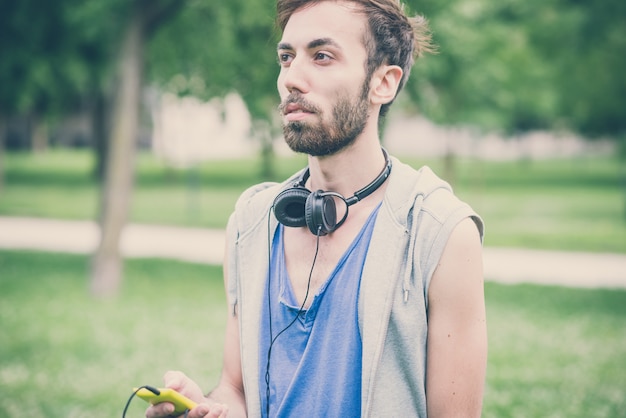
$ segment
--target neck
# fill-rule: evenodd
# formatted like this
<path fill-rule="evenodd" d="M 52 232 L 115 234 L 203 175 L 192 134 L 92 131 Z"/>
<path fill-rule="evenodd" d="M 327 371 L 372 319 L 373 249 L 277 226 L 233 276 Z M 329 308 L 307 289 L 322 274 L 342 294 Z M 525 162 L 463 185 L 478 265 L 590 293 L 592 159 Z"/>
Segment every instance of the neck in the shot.
<path fill-rule="evenodd" d="M 383 147 L 381 150 L 384 156 L 385 164 L 381 172 L 372 181 L 362 188 L 354 192 L 353 195 L 344 199 L 347 206 L 350 206 L 365 198 L 376 191 L 386 180 L 391 172 L 392 164 L 388 154 L 386 150 Z M 310 177 L 310 170 L 308 167 L 303 174 L 299 182 L 299 185 L 305 187 L 307 182 Z"/>
<path fill-rule="evenodd" d="M 374 180 L 381 172 L 386 164 L 377 133 L 367 136 L 365 131 L 354 143 L 335 154 L 321 157 L 309 156 L 308 160 L 310 175 L 307 186 L 311 190 L 321 190 L 337 192 L 345 196 L 351 196 Z"/>

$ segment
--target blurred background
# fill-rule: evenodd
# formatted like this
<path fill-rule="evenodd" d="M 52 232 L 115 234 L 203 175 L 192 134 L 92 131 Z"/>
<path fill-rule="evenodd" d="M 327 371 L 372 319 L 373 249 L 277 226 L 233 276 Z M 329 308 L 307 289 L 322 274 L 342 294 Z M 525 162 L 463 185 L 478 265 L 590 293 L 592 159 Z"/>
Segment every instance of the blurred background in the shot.
<path fill-rule="evenodd" d="M 0 416 L 103 417 L 120 414 L 133 386 L 159 383 L 165 369 L 183 369 L 208 390 L 219 379 L 225 301 L 223 294 L 221 259 L 224 226 L 239 194 L 255 182 L 282 180 L 307 162 L 284 147 L 277 113 L 275 4 L 273 0 L 0 0 L 0 393 Z M 405 0 L 405 9 L 428 18 L 438 52 L 417 60 L 407 85 L 390 111 L 381 133 L 384 146 L 414 167 L 429 165 L 484 217 L 487 227 L 485 249 L 492 263 L 486 270 L 490 353 L 484 417 L 626 417 L 626 156 L 626 3 L 620 0 Z M 142 416 L 145 405 L 137 399 L 132 415 Z"/>

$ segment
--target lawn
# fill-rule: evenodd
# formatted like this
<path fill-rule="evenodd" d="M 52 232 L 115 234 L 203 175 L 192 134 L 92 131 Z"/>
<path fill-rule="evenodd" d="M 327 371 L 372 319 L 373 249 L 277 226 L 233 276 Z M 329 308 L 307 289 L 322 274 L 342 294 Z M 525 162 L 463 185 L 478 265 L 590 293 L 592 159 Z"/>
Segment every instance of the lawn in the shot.
<path fill-rule="evenodd" d="M 620 162 L 614 157 L 580 157 L 575 159 L 538 161 L 494 162 L 458 159 L 451 182 L 457 194 L 473 206 L 486 221 L 486 245 L 582 251 L 626 253 L 626 186 L 620 175 Z M 138 157 L 136 185 L 131 204 L 131 218 L 133 222 L 223 228 L 238 196 L 246 187 L 263 180 L 259 175 L 260 164 L 259 160 L 211 161 L 189 170 L 173 169 L 145 152 Z M 55 217 L 66 219 L 97 219 L 98 187 L 91 175 L 94 157 L 87 151 L 53 150 L 45 154 L 7 153 L 4 158 L 6 183 L 0 195 L 0 215 L 19 216 Z M 306 163 L 302 157 L 276 159 L 276 178 L 283 179 Z M 428 164 L 443 176 L 445 171 L 440 160 L 422 160 L 407 158 L 407 162 L 416 167 Z"/>
<path fill-rule="evenodd" d="M 88 417 L 92 418 L 120 416 L 132 387 L 145 384 L 160 385 L 165 370 L 182 369 L 207 388 L 215 384 L 220 372 L 224 319 L 226 312 L 220 268 L 158 260 L 136 260 L 127 262 L 125 282 L 120 296 L 111 300 L 95 300 L 88 296 L 86 278 L 88 258 L 64 255 L 0 252 L 0 389 L 0 417 Z M 139 417 L 146 408 L 142 400 L 136 400 L 128 417 Z"/>
<path fill-rule="evenodd" d="M 159 385 L 164 370 L 181 369 L 209 390 L 218 380 L 226 311 L 220 267 L 161 260 L 127 260 L 125 269 L 126 277 L 120 296 L 109 300 L 95 300 L 88 296 L 86 278 L 88 260 L 85 256 L 0 251 L 0 394 L 0 417 L 88 417 L 92 418 L 120 416 L 131 387 L 143 384 Z M 626 417 L 626 290 L 589 290 L 529 285 L 512 286 L 486 283 L 490 351 L 483 417 L 612 417 Z M 145 408 L 143 401 L 135 399 L 127 417 L 141 417 Z"/>

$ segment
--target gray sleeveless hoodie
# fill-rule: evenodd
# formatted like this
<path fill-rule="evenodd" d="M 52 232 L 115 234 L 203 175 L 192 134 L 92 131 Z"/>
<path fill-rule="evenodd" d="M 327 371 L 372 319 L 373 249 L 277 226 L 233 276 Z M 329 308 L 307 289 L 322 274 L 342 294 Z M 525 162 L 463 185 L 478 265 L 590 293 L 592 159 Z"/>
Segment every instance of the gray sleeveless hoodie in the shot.
<path fill-rule="evenodd" d="M 482 239 L 483 223 L 477 214 L 453 194 L 449 185 L 440 179 L 427 167 L 416 170 L 392 157 L 393 166 L 381 208 L 378 214 L 361 281 L 359 301 L 359 323 L 363 340 L 362 417 L 426 417 L 426 398 L 425 387 L 428 292 L 429 283 L 451 232 L 462 219 L 470 217 L 475 221 Z M 227 294 L 231 312 L 238 312 L 242 369 L 248 416 L 260 417 L 258 354 L 259 324 L 268 269 L 268 247 L 278 222 L 271 212 L 272 202 L 279 192 L 293 183 L 298 173 L 284 183 L 265 183 L 252 187 L 242 194 L 228 223 L 228 261 Z"/>

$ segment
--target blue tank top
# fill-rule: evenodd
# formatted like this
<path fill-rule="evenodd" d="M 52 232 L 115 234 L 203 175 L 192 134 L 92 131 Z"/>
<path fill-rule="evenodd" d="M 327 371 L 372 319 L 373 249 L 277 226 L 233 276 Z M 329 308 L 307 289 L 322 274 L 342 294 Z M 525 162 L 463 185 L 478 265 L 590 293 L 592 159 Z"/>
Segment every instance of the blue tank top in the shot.
<path fill-rule="evenodd" d="M 269 292 L 271 304 L 271 316 L 268 305 L 268 292 L 265 293 L 262 312 L 259 354 L 259 386 L 262 416 L 267 417 L 267 402 L 269 398 L 269 417 L 359 417 L 361 412 L 362 343 L 358 323 L 358 298 L 361 276 L 378 210 L 378 206 L 372 213 L 358 235 L 344 254 L 333 271 L 313 298 L 309 308 L 302 311 L 294 295 L 284 260 L 283 226 L 279 225 L 274 236 L 270 266 Z M 268 362 L 268 352 L 271 344 L 271 355 Z"/>

